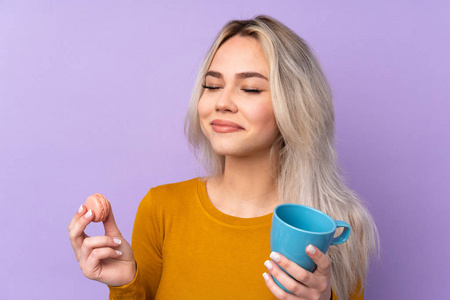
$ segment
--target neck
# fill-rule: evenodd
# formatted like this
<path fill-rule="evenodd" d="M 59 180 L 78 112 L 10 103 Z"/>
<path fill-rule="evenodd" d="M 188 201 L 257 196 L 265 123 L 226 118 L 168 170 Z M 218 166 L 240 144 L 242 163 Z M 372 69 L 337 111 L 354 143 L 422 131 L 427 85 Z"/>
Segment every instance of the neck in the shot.
<path fill-rule="evenodd" d="M 207 184 L 208 194 L 213 205 L 224 213 L 235 216 L 245 218 L 262 216 L 271 213 L 278 203 L 278 194 L 277 183 L 270 172 L 270 167 L 268 155 L 265 157 L 248 158 L 228 157 L 225 158 L 225 166 L 223 174 L 209 178 Z"/>

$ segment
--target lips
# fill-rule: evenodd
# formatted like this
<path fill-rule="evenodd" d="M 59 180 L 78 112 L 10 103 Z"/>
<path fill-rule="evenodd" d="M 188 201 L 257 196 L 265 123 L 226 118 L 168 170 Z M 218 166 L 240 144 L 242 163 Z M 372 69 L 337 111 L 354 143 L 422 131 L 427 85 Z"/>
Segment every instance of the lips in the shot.
<path fill-rule="evenodd" d="M 237 124 L 231 121 L 218 119 L 216 119 L 211 122 L 212 129 L 216 132 L 221 133 L 226 133 L 240 131 L 244 130 L 244 128 Z"/>

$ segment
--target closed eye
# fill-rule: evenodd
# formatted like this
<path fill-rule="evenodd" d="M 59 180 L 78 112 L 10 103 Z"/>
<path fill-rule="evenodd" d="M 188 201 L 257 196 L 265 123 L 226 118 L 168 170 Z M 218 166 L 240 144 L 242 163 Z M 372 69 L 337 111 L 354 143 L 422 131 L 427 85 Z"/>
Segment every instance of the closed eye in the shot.
<path fill-rule="evenodd" d="M 220 87 L 211 86 L 207 86 L 202 84 L 202 87 L 206 89 L 213 90 L 220 89 Z"/>
<path fill-rule="evenodd" d="M 242 90 L 248 93 L 261 93 L 262 91 L 263 90 L 253 89 L 244 89 Z"/>

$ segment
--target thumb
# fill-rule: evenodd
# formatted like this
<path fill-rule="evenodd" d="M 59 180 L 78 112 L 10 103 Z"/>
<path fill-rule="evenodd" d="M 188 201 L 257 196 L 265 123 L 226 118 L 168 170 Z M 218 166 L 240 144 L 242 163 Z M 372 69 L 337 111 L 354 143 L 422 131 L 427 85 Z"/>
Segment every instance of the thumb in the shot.
<path fill-rule="evenodd" d="M 117 225 L 114 217 L 113 210 L 111 204 L 110 205 L 110 212 L 106 219 L 103 222 L 104 227 L 106 236 L 117 237 L 122 236 L 122 235 Z"/>

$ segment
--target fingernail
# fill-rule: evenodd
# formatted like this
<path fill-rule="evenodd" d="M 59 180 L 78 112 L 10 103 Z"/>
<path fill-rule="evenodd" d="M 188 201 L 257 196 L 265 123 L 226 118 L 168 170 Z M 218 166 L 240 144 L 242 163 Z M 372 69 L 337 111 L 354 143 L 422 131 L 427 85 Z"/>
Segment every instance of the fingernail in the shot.
<path fill-rule="evenodd" d="M 121 240 L 117 238 L 113 238 L 114 243 L 118 244 L 119 246 L 121 244 Z"/>
<path fill-rule="evenodd" d="M 89 210 L 84 216 L 85 218 L 89 218 L 92 214 L 92 210 Z"/>
<path fill-rule="evenodd" d="M 268 270 L 271 270 L 273 266 L 271 262 L 272 261 L 267 260 L 264 264 Z"/>
<path fill-rule="evenodd" d="M 261 275 L 265 278 L 263 279 L 267 281 L 269 279 L 269 275 L 266 273 L 264 273 Z"/>
<path fill-rule="evenodd" d="M 272 252 L 270 255 L 270 257 L 273 261 L 278 262 L 280 261 L 280 255 L 276 252 Z"/>
<path fill-rule="evenodd" d="M 307 248 L 307 252 L 311 254 L 312 255 L 314 255 L 316 252 L 315 248 L 311 245 L 310 244 Z"/>
<path fill-rule="evenodd" d="M 115 251 L 118 255 L 122 255 L 122 252 L 118 250 L 115 250 Z"/>
<path fill-rule="evenodd" d="M 83 210 L 83 205 L 81 205 L 78 210 L 79 215 Z"/>

